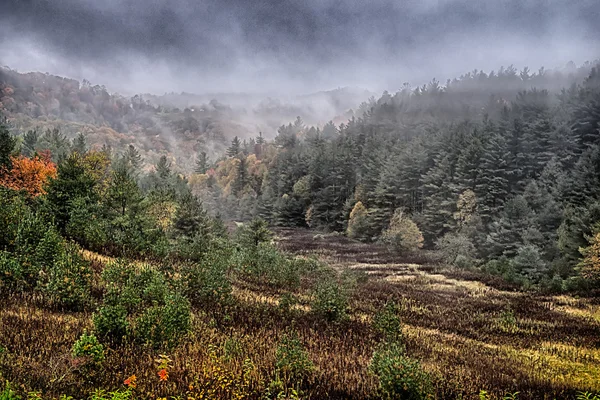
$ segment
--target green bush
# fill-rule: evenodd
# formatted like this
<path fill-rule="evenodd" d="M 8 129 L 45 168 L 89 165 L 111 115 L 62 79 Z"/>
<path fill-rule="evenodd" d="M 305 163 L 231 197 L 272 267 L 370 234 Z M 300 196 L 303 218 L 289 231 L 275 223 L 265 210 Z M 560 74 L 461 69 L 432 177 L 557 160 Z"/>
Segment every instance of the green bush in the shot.
<path fill-rule="evenodd" d="M 6 381 L 4 389 L 0 392 L 0 400 L 21 400 L 21 397 L 17 395 L 17 394 L 12 388 L 8 381 L 7 383 Z"/>
<path fill-rule="evenodd" d="M 300 286 L 301 272 L 300 268 L 306 265 L 304 262 L 297 262 L 283 255 L 274 245 L 266 243 L 261 243 L 255 247 L 239 249 L 236 255 L 236 261 L 237 271 L 243 275 L 245 279 L 251 279 L 257 282 L 278 288 L 295 289 Z"/>
<path fill-rule="evenodd" d="M 314 366 L 307 352 L 295 333 L 284 335 L 279 344 L 276 351 L 276 367 L 278 371 L 282 373 L 287 383 L 298 384 L 304 379 L 308 377 L 314 370 Z"/>
<path fill-rule="evenodd" d="M 150 345 L 156 348 L 165 346 L 170 347 L 176 346 L 180 338 L 188 332 L 191 324 L 191 313 L 189 300 L 182 294 L 178 293 L 179 282 L 167 279 L 162 272 L 148 266 L 138 269 L 123 261 L 119 261 L 104 270 L 103 277 L 106 287 L 106 293 L 104 305 L 100 308 L 94 317 L 96 332 L 103 338 L 119 341 L 126 335 L 132 337 L 138 342 Z"/>
<path fill-rule="evenodd" d="M 57 256 L 62 252 L 64 242 L 55 230 L 55 229 L 48 225 L 40 215 L 28 212 L 24 216 L 18 227 L 13 250 L 15 256 L 21 263 L 24 282 L 28 290 L 34 289 L 41 286 L 40 277 L 47 273 L 54 263 Z"/>
<path fill-rule="evenodd" d="M 64 250 L 60 252 L 49 272 L 48 281 L 44 289 L 52 303 L 61 307 L 72 309 L 80 309 L 90 302 L 91 280 L 92 273 L 88 262 L 83 259 L 80 254 L 80 250 L 74 245 L 69 244 L 65 246 Z"/>
<path fill-rule="evenodd" d="M 121 342 L 128 333 L 129 329 L 129 323 L 127 319 L 127 309 L 123 306 L 119 304 L 114 305 L 104 305 L 94 314 L 93 319 L 95 331 L 101 338 L 116 342 Z"/>
<path fill-rule="evenodd" d="M 399 315 L 399 308 L 394 302 L 387 302 L 383 308 L 374 315 L 373 326 L 377 332 L 383 335 L 386 341 L 390 342 L 394 341 L 400 343 L 403 337 L 402 332 L 402 327 Z"/>
<path fill-rule="evenodd" d="M 104 347 L 98 340 L 95 335 L 84 332 L 80 337 L 74 344 L 72 350 L 72 356 L 75 358 L 82 358 L 88 360 L 89 363 L 99 364 L 103 362 L 105 357 L 104 352 Z"/>
<path fill-rule="evenodd" d="M 335 280 L 328 280 L 318 285 L 314 293 L 312 305 L 313 311 L 327 320 L 332 322 L 336 322 L 344 320 L 347 318 L 348 306 L 348 297 L 344 288 L 339 285 Z"/>
<path fill-rule="evenodd" d="M 517 273 L 529 280 L 537 283 L 548 272 L 549 268 L 548 264 L 542 259 L 541 251 L 537 246 L 531 245 L 526 245 L 519 248 L 516 255 L 510 262 L 516 273 Z"/>
<path fill-rule="evenodd" d="M 433 398 L 433 387 L 429 376 L 421 367 L 419 362 L 410 358 L 405 355 L 403 346 L 397 343 L 384 343 L 375 351 L 371 360 L 370 367 L 371 372 L 376 375 L 379 381 L 379 387 L 382 398 L 387 399 L 420 400 Z"/>
<path fill-rule="evenodd" d="M 259 218 L 256 218 L 251 221 L 240 226 L 236 232 L 236 241 L 245 248 L 255 248 L 264 243 L 269 243 L 273 238 L 273 233 L 268 228 L 267 222 Z"/>
<path fill-rule="evenodd" d="M 21 221 L 28 210 L 22 195 L 17 192 L 5 188 L 0 185 L 0 225 L 2 228 L 2 235 L 0 235 L 0 249 L 12 249 L 15 243 L 19 226 Z"/>
<path fill-rule="evenodd" d="M 577 396 L 577 400 L 600 400 L 600 394 L 596 394 L 589 392 L 585 391 L 587 392 L 579 392 Z"/>
<path fill-rule="evenodd" d="M 164 305 L 157 305 L 149 308 L 143 312 L 136 322 L 134 333 L 137 340 L 145 344 L 150 345 L 155 348 L 159 348 L 165 346 L 169 348 L 175 347 L 183 336 L 187 334 L 191 326 L 191 312 L 189 302 L 185 297 L 179 294 L 175 293 L 166 296 Z"/>
<path fill-rule="evenodd" d="M 217 311 L 231 301 L 232 286 L 227 274 L 225 267 L 216 263 L 187 263 L 181 266 L 181 277 L 184 294 L 187 296 L 193 305 L 205 308 L 211 311 Z"/>
<path fill-rule="evenodd" d="M 285 313 L 289 313 L 292 309 L 292 307 L 298 303 L 298 301 L 296 297 L 290 293 L 288 292 L 287 292 L 282 295 L 281 296 L 278 302 L 278 307 L 281 311 Z"/>
<path fill-rule="evenodd" d="M 25 272 L 20 262 L 14 258 L 14 255 L 6 251 L 0 250 L 0 289 L 4 287 L 10 290 L 17 291 L 24 290 L 27 285 L 25 278 Z"/>

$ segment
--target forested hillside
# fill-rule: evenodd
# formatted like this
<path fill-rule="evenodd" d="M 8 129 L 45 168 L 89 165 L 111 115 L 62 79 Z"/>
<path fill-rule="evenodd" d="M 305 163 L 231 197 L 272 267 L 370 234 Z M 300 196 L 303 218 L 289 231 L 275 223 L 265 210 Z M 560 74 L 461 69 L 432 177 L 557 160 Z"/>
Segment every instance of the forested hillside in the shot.
<path fill-rule="evenodd" d="M 595 242 L 596 224 L 599 220 L 600 194 L 597 173 L 600 167 L 600 71 L 588 64 L 582 67 L 532 73 L 525 69 L 519 72 L 512 67 L 487 74 L 475 71 L 441 85 L 436 81 L 413 90 L 407 87 L 394 94 L 384 93 L 382 97 L 361 105 L 361 115 L 337 127 L 330 124 L 321 129 L 305 126 L 301 120 L 280 128 L 274 141 L 251 148 L 242 148 L 234 141 L 228 151 L 228 157 L 206 175 L 193 175 L 190 180 L 195 191 L 223 213 L 232 212 L 238 219 L 258 215 L 279 226 L 307 226 L 323 230 L 346 232 L 349 236 L 365 241 L 399 241 L 389 231 L 391 219 L 412 221 L 424 235 L 424 247 L 440 249 L 449 263 L 465 267 L 476 265 L 525 285 L 542 283 L 559 289 L 577 283 L 569 278 L 579 274 L 594 275 L 598 271 L 589 265 L 580 268 L 581 249 Z M 220 199 L 215 202 L 207 193 Z"/>
<path fill-rule="evenodd" d="M 301 96 L 288 96 L 284 99 L 272 98 L 260 95 L 219 93 L 206 95 L 180 94 L 173 93 L 161 95 L 141 94 L 129 97 L 110 92 L 105 86 L 93 85 L 87 80 L 79 81 L 41 73 L 22 73 L 0 66 L 0 112 L 8 118 L 10 130 L 19 136 L 28 131 L 35 131 L 41 142 L 36 148 L 51 147 L 54 160 L 58 161 L 58 156 L 68 151 L 64 139 L 72 139 L 81 133 L 91 146 L 99 148 L 105 146 L 118 150 L 134 144 L 150 165 L 157 162 L 161 155 L 166 155 L 177 171 L 189 173 L 194 169 L 195 153 L 208 152 L 214 161 L 223 154 L 228 142 L 235 136 L 248 140 L 262 130 L 266 137 L 273 137 L 278 126 L 282 123 L 300 116 L 311 123 L 324 123 L 331 119 L 346 120 L 354 107 L 371 94 L 366 91 L 347 88 Z M 51 135 L 56 128 L 60 131 L 61 137 Z"/>

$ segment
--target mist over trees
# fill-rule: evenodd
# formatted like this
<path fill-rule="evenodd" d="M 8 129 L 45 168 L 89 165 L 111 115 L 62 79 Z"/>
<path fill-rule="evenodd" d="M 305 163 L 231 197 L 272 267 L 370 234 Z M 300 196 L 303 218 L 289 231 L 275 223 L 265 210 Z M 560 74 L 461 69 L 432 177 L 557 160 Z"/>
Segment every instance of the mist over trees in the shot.
<path fill-rule="evenodd" d="M 306 125 L 300 118 L 279 128 L 274 141 L 259 145 L 254 141 L 244 147 L 234 138 L 225 157 L 206 175 L 192 175 L 190 182 L 194 190 L 223 215 L 243 219 L 258 215 L 276 225 L 309 227 L 322 230 L 344 232 L 358 240 L 390 242 L 390 225 L 402 215 L 410 220 L 406 234 L 416 226 L 423 235 L 425 248 L 441 250 L 447 261 L 457 265 L 479 265 L 485 270 L 521 284 L 576 285 L 582 248 L 587 247 L 587 238 L 594 234 L 600 193 L 595 190 L 599 148 L 599 70 L 590 63 L 578 68 L 571 64 L 562 70 L 530 72 L 527 68 L 520 71 L 511 66 L 488 74 L 477 70 L 441 85 L 437 80 L 411 90 L 408 86 L 394 94 L 387 93 L 361 104 L 357 116 L 338 126 L 330 123 L 321 128 Z M 397 233 L 393 242 L 402 242 Z"/>

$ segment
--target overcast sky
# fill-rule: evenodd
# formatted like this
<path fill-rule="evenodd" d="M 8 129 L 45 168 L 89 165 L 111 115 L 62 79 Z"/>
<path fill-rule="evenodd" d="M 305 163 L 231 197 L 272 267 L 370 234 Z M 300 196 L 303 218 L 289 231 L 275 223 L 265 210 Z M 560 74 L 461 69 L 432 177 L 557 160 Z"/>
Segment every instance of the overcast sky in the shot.
<path fill-rule="evenodd" d="M 377 91 L 399 89 L 404 81 L 419 84 L 434 77 L 442 81 L 473 69 L 496 70 L 502 65 L 528 66 L 535 70 L 543 65 L 549 68 L 598 58 L 600 54 L 600 0 L 314 0 L 0 0 L 0 64 L 22 71 L 39 71 L 88 80 L 124 92 L 283 92 L 303 93 L 345 86 L 358 86 Z"/>

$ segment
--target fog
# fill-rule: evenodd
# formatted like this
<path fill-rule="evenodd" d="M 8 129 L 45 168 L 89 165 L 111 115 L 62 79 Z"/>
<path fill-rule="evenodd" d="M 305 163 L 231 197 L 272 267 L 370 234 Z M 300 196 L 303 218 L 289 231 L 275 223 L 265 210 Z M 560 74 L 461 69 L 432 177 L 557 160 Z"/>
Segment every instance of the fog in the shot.
<path fill-rule="evenodd" d="M 512 64 L 537 70 L 540 66 L 557 67 L 572 61 L 579 63 L 597 58 L 600 47 L 599 3 L 595 0 L 502 0 L 496 1 L 454 0 L 360 1 L 350 0 L 254 1 L 240 0 L 3 0 L 0 6 L 0 64 L 21 71 L 41 71 L 106 85 L 111 90 L 126 93 L 149 92 L 153 93 L 176 92 L 210 93 L 241 92 L 269 95 L 301 94 L 347 86 L 358 87 L 373 91 L 396 90 L 405 82 L 421 84 L 435 77 L 442 82 L 475 68 L 488 71 Z"/>

